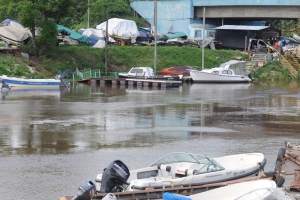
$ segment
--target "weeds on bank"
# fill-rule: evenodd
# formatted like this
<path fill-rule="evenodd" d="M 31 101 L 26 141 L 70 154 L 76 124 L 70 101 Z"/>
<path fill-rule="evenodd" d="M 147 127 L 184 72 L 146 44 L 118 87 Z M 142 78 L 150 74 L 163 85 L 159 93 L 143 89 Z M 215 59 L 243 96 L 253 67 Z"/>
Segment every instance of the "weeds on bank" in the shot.
<path fill-rule="evenodd" d="M 257 70 L 253 72 L 252 71 L 252 76 L 260 80 L 265 81 L 269 80 L 276 81 L 288 81 L 290 73 L 289 73 L 288 69 L 281 67 L 281 65 L 280 63 L 276 61 L 277 62 L 271 62 L 261 67 Z"/>
<path fill-rule="evenodd" d="M 17 64 L 16 65 L 15 60 L 8 56 L 5 56 L 1 55 L 0 60 L 0 75 L 5 75 L 13 77 L 17 77 L 24 76 L 28 77 L 28 78 L 33 75 L 30 71 L 29 68 L 23 65 Z"/>

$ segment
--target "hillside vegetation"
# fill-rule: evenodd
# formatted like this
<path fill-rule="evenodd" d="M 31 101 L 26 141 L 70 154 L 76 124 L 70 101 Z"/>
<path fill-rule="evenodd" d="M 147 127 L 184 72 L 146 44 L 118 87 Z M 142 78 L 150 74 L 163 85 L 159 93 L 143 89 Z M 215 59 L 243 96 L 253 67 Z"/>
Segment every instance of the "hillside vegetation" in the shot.
<path fill-rule="evenodd" d="M 85 69 L 100 69 L 102 76 L 105 75 L 105 49 L 92 48 L 88 46 L 60 46 L 48 49 L 45 55 L 38 59 L 30 55 L 30 59 L 40 64 L 46 69 L 54 74 L 56 74 L 61 71 L 68 70 L 75 73 L 76 69 L 82 71 Z M 109 46 L 108 51 L 108 65 L 107 72 L 115 72 L 128 71 L 131 67 L 138 66 L 154 66 L 154 47 L 148 46 Z M 157 71 L 159 71 L 172 66 L 191 66 L 195 68 L 202 68 L 202 49 L 191 47 L 159 46 L 157 49 Z M 30 77 L 41 78 L 41 76 L 35 73 L 33 73 L 28 69 L 29 63 L 27 59 L 16 56 L 11 56 L 4 54 L 0 54 L 0 74 L 19 77 L 24 76 L 28 78 Z M 205 49 L 204 60 L 205 58 L 204 67 L 207 68 L 218 67 L 220 64 L 240 57 L 244 60 L 248 60 L 248 55 L 239 51 L 227 50 L 215 50 Z M 282 68 L 279 62 L 272 62 L 252 72 L 252 76 L 257 79 L 265 81 L 270 80 L 277 80 L 281 81 L 289 79 L 289 73 L 287 69 Z M 30 49 L 24 48 L 23 51 L 30 54 Z"/>
<path fill-rule="evenodd" d="M 44 56 L 39 59 L 39 62 L 47 69 L 55 74 L 60 70 L 70 69 L 71 71 L 87 69 L 87 68 L 96 69 L 100 69 L 102 74 L 105 70 L 105 49 L 92 48 L 87 46 L 60 46 L 48 50 Z M 116 72 L 126 71 L 135 66 L 147 66 L 154 67 L 154 47 L 148 46 L 110 46 L 108 49 L 108 67 L 107 71 L 111 72 L 118 71 Z M 157 47 L 157 71 L 173 66 L 189 66 L 202 67 L 202 50 L 194 47 L 178 47 Z M 247 55 L 243 54 L 239 51 L 225 50 L 215 50 L 205 49 L 205 68 L 210 68 L 218 66 L 222 63 L 240 57 L 247 59 Z"/>

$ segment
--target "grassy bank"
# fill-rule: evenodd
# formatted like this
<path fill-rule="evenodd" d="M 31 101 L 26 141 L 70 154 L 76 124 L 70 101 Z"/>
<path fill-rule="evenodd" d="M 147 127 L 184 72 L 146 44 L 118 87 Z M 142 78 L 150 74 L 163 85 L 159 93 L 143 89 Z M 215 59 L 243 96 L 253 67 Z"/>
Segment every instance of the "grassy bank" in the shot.
<path fill-rule="evenodd" d="M 50 49 L 44 57 L 39 60 L 45 68 L 55 73 L 59 70 L 66 69 L 70 69 L 74 71 L 77 67 L 80 70 L 88 68 L 99 69 L 104 73 L 105 67 L 105 49 L 98 49 L 85 46 L 63 46 L 51 49 Z M 154 47 L 146 46 L 126 46 L 122 47 L 118 46 L 110 46 L 108 49 L 108 71 L 126 71 L 135 66 L 146 66 L 153 67 L 154 63 Z M 202 50 L 194 47 L 157 47 L 157 71 L 173 66 L 195 66 L 202 67 Z M 240 56 L 246 59 L 248 56 L 238 51 L 222 50 L 215 50 L 205 49 L 205 68 L 210 68 L 218 66 L 222 63 L 235 58 L 235 57 Z"/>
<path fill-rule="evenodd" d="M 72 72 L 77 69 L 82 70 L 90 68 L 93 69 L 100 69 L 101 73 L 105 73 L 105 49 L 92 48 L 88 46 L 58 46 L 49 49 L 44 56 L 38 59 L 32 57 L 30 58 L 45 66 L 43 67 L 55 74 L 59 71 L 68 69 Z M 153 67 L 154 63 L 154 47 L 148 46 L 126 46 L 122 47 L 118 46 L 110 46 L 108 49 L 108 72 L 113 72 L 128 71 L 131 67 L 138 66 L 146 66 Z M 192 47 L 160 46 L 157 49 L 157 71 L 173 66 L 191 66 L 201 68 L 202 64 L 202 49 Z M 0 54 L 0 74 L 5 74 L 9 76 L 22 76 L 40 78 L 39 75 L 31 73 L 28 67 L 24 67 L 30 63 L 25 58 L 19 59 L 4 54 Z M 239 51 L 227 50 L 215 50 L 205 49 L 204 60 L 205 60 L 204 64 L 205 68 L 210 68 L 218 66 L 223 63 L 241 56 L 243 60 L 249 59 L 247 55 Z M 253 77 L 262 80 L 288 80 L 289 74 L 287 70 L 282 68 L 278 62 L 274 62 L 267 65 L 252 73 Z M 24 48 L 23 51 L 30 54 L 30 48 Z"/>

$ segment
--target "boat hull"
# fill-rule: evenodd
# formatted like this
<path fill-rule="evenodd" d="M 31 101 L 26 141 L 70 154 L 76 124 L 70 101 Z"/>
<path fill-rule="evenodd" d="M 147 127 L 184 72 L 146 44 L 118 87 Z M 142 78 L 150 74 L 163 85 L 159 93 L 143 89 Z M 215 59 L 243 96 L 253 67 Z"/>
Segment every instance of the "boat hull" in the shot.
<path fill-rule="evenodd" d="M 213 74 L 205 72 L 195 70 L 191 70 L 190 72 L 193 82 L 204 83 L 247 83 L 252 81 L 248 76 L 236 75 L 225 75 Z"/>
<path fill-rule="evenodd" d="M 161 76 L 169 75 L 170 76 L 176 76 L 181 75 L 186 76 L 190 76 L 190 70 L 193 68 L 189 66 L 176 66 L 174 67 L 167 68 L 163 70 L 158 72 L 157 74 Z"/>
<path fill-rule="evenodd" d="M 61 87 L 60 86 L 61 82 L 60 80 L 52 79 L 31 79 L 15 78 L 3 76 L 0 77 L 1 78 L 5 81 L 6 85 L 7 83 L 10 87 L 27 88 L 53 88 L 53 89 Z"/>
<path fill-rule="evenodd" d="M 253 180 L 255 181 L 250 181 L 239 183 L 238 183 L 223 187 L 220 187 L 215 189 L 189 196 L 190 200 L 209 199 L 220 200 L 224 199 L 229 200 L 234 200 L 240 197 L 241 196 L 253 191 L 254 190 L 258 190 L 259 197 L 266 197 L 270 195 L 271 197 L 271 193 L 267 190 L 262 190 L 267 188 L 270 189 L 276 189 L 276 183 L 272 180 Z M 252 197 L 253 199 L 253 196 L 249 196 Z M 244 198 L 247 199 L 249 198 Z"/>
<path fill-rule="evenodd" d="M 214 183 L 233 180 L 255 175 L 265 166 L 266 160 L 263 154 L 257 153 L 253 153 L 249 154 L 241 154 L 216 158 L 214 159 L 226 168 L 222 170 L 210 171 L 206 171 L 202 173 L 198 174 L 179 177 L 173 178 L 178 172 L 192 169 L 193 170 L 201 168 L 202 167 L 194 164 L 186 163 L 171 163 L 167 165 L 173 170 L 170 172 L 166 172 L 157 169 L 157 166 L 151 166 L 146 168 L 130 171 L 130 177 L 128 181 L 130 183 L 129 190 L 143 190 L 150 187 L 156 189 L 161 188 L 165 188 L 179 186 L 194 186 Z"/>

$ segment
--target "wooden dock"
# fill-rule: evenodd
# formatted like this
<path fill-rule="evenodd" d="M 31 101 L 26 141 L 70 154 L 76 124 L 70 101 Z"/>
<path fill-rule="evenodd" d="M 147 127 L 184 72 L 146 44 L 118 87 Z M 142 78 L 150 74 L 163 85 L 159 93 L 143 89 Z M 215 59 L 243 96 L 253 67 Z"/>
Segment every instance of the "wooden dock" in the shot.
<path fill-rule="evenodd" d="M 296 146 L 288 145 L 286 148 L 286 154 L 285 152 L 286 157 L 285 161 L 285 165 L 282 166 L 282 171 L 279 175 L 286 179 L 285 180 L 283 187 L 296 199 L 300 199 L 300 145 Z"/>
<path fill-rule="evenodd" d="M 125 85 L 132 86 L 151 87 L 160 87 L 164 88 L 169 87 L 180 87 L 178 86 L 182 85 L 182 81 L 167 80 L 155 79 L 139 79 L 131 78 L 133 79 L 119 78 L 88 78 L 90 79 L 86 79 L 77 81 L 77 82 L 92 85 L 96 85 L 98 84 L 103 85 L 107 84 L 114 85 Z"/>

